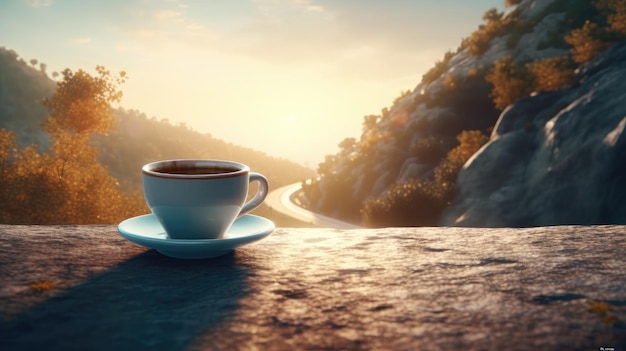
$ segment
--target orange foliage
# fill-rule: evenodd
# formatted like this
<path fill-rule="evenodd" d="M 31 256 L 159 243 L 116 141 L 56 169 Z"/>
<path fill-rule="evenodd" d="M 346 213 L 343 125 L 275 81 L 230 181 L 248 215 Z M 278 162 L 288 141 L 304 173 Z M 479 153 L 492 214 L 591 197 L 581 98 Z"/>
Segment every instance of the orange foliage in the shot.
<path fill-rule="evenodd" d="M 565 37 L 565 41 L 572 46 L 571 52 L 574 62 L 579 63 L 584 63 L 588 61 L 604 50 L 612 45 L 609 38 L 610 34 L 606 29 L 593 22 L 586 21 L 582 28 L 572 30 L 569 35 Z"/>
<path fill-rule="evenodd" d="M 58 83 L 56 94 L 45 102 L 51 113 L 45 125 L 52 136 L 53 144 L 48 152 L 40 153 L 34 145 L 21 149 L 16 146 L 13 133 L 0 129 L 0 200 L 3 205 L 0 209 L 0 222 L 10 223 L 63 224 L 115 223 L 127 217 L 148 212 L 140 193 L 127 194 L 121 191 L 118 183 L 97 160 L 97 150 L 88 144 L 91 132 L 106 133 L 112 122 L 110 102 L 118 101 L 122 94 L 115 88 L 121 80 L 112 80 L 108 71 L 98 67 L 99 77 L 95 78 L 81 70 L 75 74 L 68 70 L 64 70 L 64 80 Z"/>
<path fill-rule="evenodd" d="M 531 93 L 535 83 L 533 76 L 526 66 L 516 64 L 512 56 L 508 55 L 495 62 L 494 66 L 490 73 L 485 77 L 486 81 L 492 84 L 493 88 L 490 96 L 492 97 L 495 105 L 498 109 L 503 109 L 517 100 L 522 97 L 527 96 Z"/>

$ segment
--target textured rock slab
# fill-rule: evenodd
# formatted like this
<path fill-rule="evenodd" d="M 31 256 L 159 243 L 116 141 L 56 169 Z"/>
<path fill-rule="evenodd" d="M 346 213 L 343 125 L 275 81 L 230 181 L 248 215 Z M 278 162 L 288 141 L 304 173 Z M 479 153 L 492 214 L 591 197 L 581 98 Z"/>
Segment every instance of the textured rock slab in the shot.
<path fill-rule="evenodd" d="M 246 246 L 227 256 L 209 260 L 175 260 L 127 242 L 118 235 L 114 226 L 0 226 L 0 350 L 252 350 L 338 350 L 470 350 L 503 349 L 597 350 L 602 347 L 626 348 L 626 226 L 548 227 L 525 229 L 407 228 L 367 230 L 279 229 L 265 240 Z"/>

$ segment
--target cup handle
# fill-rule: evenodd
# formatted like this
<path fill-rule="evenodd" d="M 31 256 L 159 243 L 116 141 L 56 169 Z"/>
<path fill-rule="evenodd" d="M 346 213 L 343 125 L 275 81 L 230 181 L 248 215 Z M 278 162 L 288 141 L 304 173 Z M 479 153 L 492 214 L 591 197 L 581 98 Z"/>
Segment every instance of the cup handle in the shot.
<path fill-rule="evenodd" d="M 239 217 L 251 211 L 260 205 L 265 199 L 268 193 L 269 187 L 268 181 L 266 177 L 258 173 L 250 172 L 249 177 L 249 182 L 257 181 L 259 185 L 258 191 L 252 199 L 244 204 L 238 216 Z"/>

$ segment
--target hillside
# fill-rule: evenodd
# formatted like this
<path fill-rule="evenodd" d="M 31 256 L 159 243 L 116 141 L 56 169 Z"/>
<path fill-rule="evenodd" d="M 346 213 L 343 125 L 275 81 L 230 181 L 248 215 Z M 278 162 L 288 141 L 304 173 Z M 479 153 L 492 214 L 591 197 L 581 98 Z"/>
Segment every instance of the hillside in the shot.
<path fill-rule="evenodd" d="M 15 132 L 18 137 L 18 145 L 24 147 L 32 144 L 41 145 L 43 149 L 49 146 L 50 142 L 49 137 L 44 134 L 39 127 L 41 123 L 47 116 L 47 111 L 41 103 L 42 98 L 52 96 L 56 84 L 46 76 L 45 69 L 32 67 L 17 55 L 14 51 L 0 47 L 0 128 L 4 128 Z"/>
<path fill-rule="evenodd" d="M 249 165 L 251 169 L 267 176 L 272 189 L 309 178 L 315 175 L 313 171 L 288 160 L 272 157 L 262 152 L 235 145 L 216 138 L 208 134 L 199 133 L 184 125 L 173 125 L 167 121 L 148 117 L 139 111 L 119 108 L 114 111 L 115 123 L 113 129 L 105 136 L 97 135 L 93 136 L 91 142 L 99 150 L 98 159 L 119 182 L 125 191 L 134 192 L 141 189 L 141 165 L 155 160 L 177 158 L 208 158 L 236 160 Z M 51 144 L 50 137 L 41 128 L 41 124 L 48 117 L 48 112 L 41 102 L 43 98 L 49 97 L 55 92 L 55 81 L 49 78 L 44 65 L 31 59 L 30 64 L 21 59 L 18 54 L 11 50 L 0 47 L 0 129 L 10 130 L 16 135 L 18 147 L 37 145 L 39 150 L 45 152 Z M 278 218 L 279 225 L 296 226 L 300 224 L 285 218 Z M 270 215 L 266 208 L 258 208 L 255 213 L 263 215 Z M 277 215 L 271 214 L 275 220 Z"/>
<path fill-rule="evenodd" d="M 610 0 L 595 2 L 580 0 L 524 0 L 506 2 L 511 6 L 505 14 L 492 9 L 484 13 L 484 24 L 462 41 L 458 49 L 447 53 L 423 78 L 413 90 L 405 92 L 378 115 L 364 116 L 361 139 L 347 138 L 339 144 L 341 152 L 328 156 L 317 170 L 321 177 L 305 186 L 305 200 L 311 209 L 333 216 L 373 226 L 436 225 L 515 226 L 575 223 L 626 222 L 626 216 L 589 217 L 584 221 L 576 217 L 577 211 L 569 211 L 569 201 L 591 201 L 596 206 L 607 203 L 606 192 L 565 199 L 562 194 L 553 194 L 552 205 L 540 208 L 543 213 L 561 213 L 561 215 L 545 215 L 549 220 L 535 221 L 541 215 L 526 208 L 524 217 L 509 222 L 505 219 L 491 223 L 484 219 L 490 216 L 478 213 L 503 203 L 516 203 L 521 193 L 536 198 L 546 187 L 516 187 L 527 178 L 535 179 L 537 168 L 520 167 L 516 179 L 499 182 L 514 159 L 505 157 L 495 147 L 491 153 L 482 153 L 480 165 L 471 166 L 474 182 L 457 184 L 457 175 L 471 171 L 462 167 L 486 142 L 492 144 L 503 135 L 493 127 L 502 125 L 503 118 L 517 129 L 526 129 L 539 135 L 547 126 L 548 117 L 567 112 L 567 101 L 574 102 L 580 97 L 570 89 L 577 89 L 594 75 L 615 74 L 613 70 L 597 70 L 581 74 L 585 63 L 604 50 L 625 39 L 626 5 L 623 0 Z M 610 107 L 593 114 L 577 125 L 576 132 L 569 130 L 571 139 L 586 143 L 587 130 L 615 131 L 617 117 L 626 115 L 624 90 L 613 89 L 611 99 L 594 101 L 593 87 L 587 86 L 579 92 L 587 92 L 592 105 L 608 103 Z M 605 174 L 620 173 L 612 156 L 604 165 L 571 158 L 570 163 L 579 163 L 578 170 L 593 167 L 608 169 Z M 561 174 L 552 181 L 569 184 L 585 174 L 573 172 Z M 526 154 L 521 145 L 509 145 L 510 156 Z M 492 184 L 490 191 L 475 192 L 476 179 L 481 179 L 483 187 Z M 526 109 L 516 109 L 519 100 L 537 94 L 542 97 L 524 101 Z M 542 165 L 547 169 L 554 169 L 561 162 L 554 158 Z M 503 211 L 523 211 L 520 206 L 494 212 L 504 218 Z M 601 60 L 617 65 L 620 60 L 610 55 Z M 464 221 L 463 216 L 478 211 L 474 221 Z M 569 90 L 569 101 L 555 92 Z M 532 118 L 541 113 L 544 120 L 533 123 Z M 442 213 L 447 210 L 450 215 L 442 223 Z M 623 185 L 612 190 L 626 191 Z M 455 210 L 455 204 L 466 206 Z M 474 207 L 478 203 L 483 204 L 481 209 Z M 593 123 L 603 128 L 592 128 Z M 531 207 L 536 202 L 526 202 Z M 521 191 L 509 191 L 512 187 Z"/>

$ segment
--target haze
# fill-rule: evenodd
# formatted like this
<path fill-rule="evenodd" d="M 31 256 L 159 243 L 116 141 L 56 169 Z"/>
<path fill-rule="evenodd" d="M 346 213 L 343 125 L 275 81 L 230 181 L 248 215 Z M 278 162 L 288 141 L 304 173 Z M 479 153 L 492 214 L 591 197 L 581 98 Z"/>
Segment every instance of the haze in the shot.
<path fill-rule="evenodd" d="M 125 70 L 130 78 L 121 88 L 125 92 L 121 107 L 140 110 L 149 116 L 185 124 L 194 129 L 228 141 L 301 163 L 315 168 L 325 155 L 336 152 L 338 143 L 345 137 L 359 137 L 363 116 L 378 113 L 404 90 L 413 89 L 427 70 L 449 50 L 455 50 L 463 37 L 468 36 L 482 21 L 482 14 L 491 7 L 501 8 L 502 0 L 397 0 L 393 1 L 353 0 L 242 0 L 222 1 L 178 0 L 89 1 L 77 0 L 9 0 L 0 2 L 0 45 L 16 51 L 26 61 L 35 59 L 46 64 L 48 74 L 66 68 L 93 71 L 98 63 L 113 71 Z"/>

